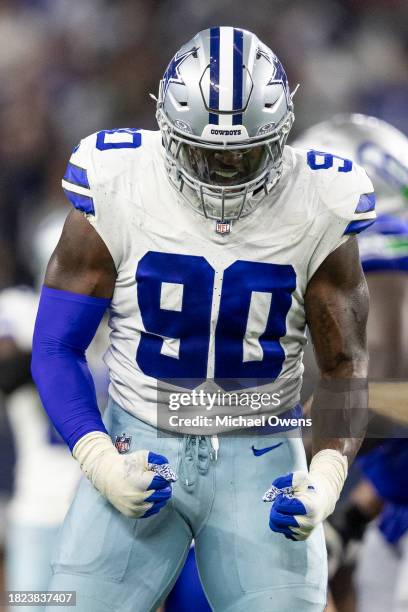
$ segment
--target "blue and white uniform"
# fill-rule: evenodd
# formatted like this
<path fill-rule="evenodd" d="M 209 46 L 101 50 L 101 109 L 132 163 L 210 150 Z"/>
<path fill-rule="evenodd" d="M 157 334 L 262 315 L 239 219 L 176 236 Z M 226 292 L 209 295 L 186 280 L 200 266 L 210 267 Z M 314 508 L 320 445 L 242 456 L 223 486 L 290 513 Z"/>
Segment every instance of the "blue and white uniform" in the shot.
<path fill-rule="evenodd" d="M 277 413 L 293 409 L 298 402 L 305 337 L 304 295 L 309 280 L 327 256 L 350 236 L 373 224 L 375 218 L 373 188 L 364 171 L 350 161 L 330 155 L 285 148 L 282 177 L 259 208 L 233 225 L 231 234 L 222 236 L 214 232 L 214 222 L 198 215 L 171 187 L 165 171 L 160 133 L 127 129 L 104 131 L 84 139 L 74 151 L 63 180 L 64 191 L 75 208 L 83 212 L 109 249 L 118 273 L 110 311 L 110 345 L 105 359 L 110 372 L 110 404 L 103 420 L 113 440 L 125 433 L 131 451 L 146 448 L 166 456 L 179 475 L 171 501 L 156 516 L 143 520 L 129 518 L 117 512 L 88 482 L 84 480 L 64 524 L 60 545 L 54 560 L 51 589 L 76 589 L 79 612 L 154 610 L 175 582 L 194 536 L 200 577 L 212 608 L 221 612 L 298 610 L 313 612 L 324 610 L 327 578 L 323 528 L 318 526 L 307 541 L 289 543 L 268 528 L 269 507 L 260 500 L 273 478 L 307 467 L 301 438 L 286 438 L 273 434 L 221 438 L 218 455 L 207 436 L 157 436 L 157 386 L 167 379 L 196 380 L 236 378 L 255 379 L 285 389 Z"/>
<path fill-rule="evenodd" d="M 302 372 L 302 351 L 305 340 L 304 296 L 308 282 L 324 259 L 352 233 L 357 233 L 371 225 L 375 220 L 373 188 L 364 170 L 349 161 L 326 154 L 285 149 L 283 176 L 259 209 L 237 222 L 229 236 L 218 235 L 211 220 L 199 217 L 170 186 L 164 167 L 160 132 L 119 130 L 98 133 L 83 140 L 73 153 L 63 183 L 64 190 L 74 206 L 84 212 L 109 249 L 117 270 L 117 280 L 110 308 L 110 346 L 105 358 L 110 374 L 110 396 L 128 412 L 148 423 L 156 426 L 157 381 L 172 379 L 195 379 L 196 385 L 207 379 L 253 379 L 258 387 L 260 378 L 275 388 L 283 388 L 278 413 L 292 408 L 298 403 Z"/>

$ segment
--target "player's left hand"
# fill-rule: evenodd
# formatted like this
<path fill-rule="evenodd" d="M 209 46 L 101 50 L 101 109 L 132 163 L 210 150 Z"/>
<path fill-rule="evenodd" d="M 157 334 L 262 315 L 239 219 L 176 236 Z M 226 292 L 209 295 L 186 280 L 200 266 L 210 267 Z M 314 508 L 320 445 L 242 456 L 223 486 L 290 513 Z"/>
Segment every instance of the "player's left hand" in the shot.
<path fill-rule="evenodd" d="M 305 540 L 317 524 L 324 520 L 324 505 L 322 497 L 322 492 L 317 490 L 310 478 L 308 473 L 299 471 L 278 478 L 273 481 L 272 486 L 264 496 L 264 501 L 274 501 L 270 512 L 269 525 L 272 531 L 284 534 L 286 538 L 293 540 Z"/>
<path fill-rule="evenodd" d="M 315 527 L 322 522 L 332 513 L 341 491 L 347 474 L 347 459 L 336 450 L 326 449 L 316 454 L 312 460 L 309 472 L 297 471 L 278 478 L 274 480 L 270 489 L 265 494 L 262 500 L 273 503 L 270 513 L 269 524 L 272 531 L 281 533 L 287 538 L 293 540 L 303 540 L 307 539 Z"/>

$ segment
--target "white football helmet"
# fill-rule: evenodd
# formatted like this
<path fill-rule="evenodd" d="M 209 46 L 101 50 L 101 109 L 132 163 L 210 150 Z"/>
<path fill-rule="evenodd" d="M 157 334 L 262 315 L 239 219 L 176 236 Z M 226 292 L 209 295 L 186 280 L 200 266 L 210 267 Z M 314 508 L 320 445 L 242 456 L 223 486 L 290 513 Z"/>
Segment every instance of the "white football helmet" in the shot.
<path fill-rule="evenodd" d="M 361 114 L 352 114 L 348 115 L 338 115 L 329 120 L 315 125 L 303 132 L 292 145 L 301 148 L 308 148 L 336 154 L 340 156 L 353 159 L 365 169 L 373 183 L 376 194 L 377 204 L 377 210 L 380 214 L 401 212 L 408 209 L 408 138 L 396 128 L 382 120 Z"/>
<path fill-rule="evenodd" d="M 171 61 L 160 83 L 157 105 L 157 119 L 162 135 L 166 156 L 166 167 L 172 183 L 196 210 L 208 218 L 231 221 L 251 212 L 279 180 L 282 170 L 282 154 L 284 145 L 294 119 L 292 100 L 285 71 L 277 57 L 254 34 L 241 29 L 229 27 L 213 27 L 199 33 L 179 50 Z"/>

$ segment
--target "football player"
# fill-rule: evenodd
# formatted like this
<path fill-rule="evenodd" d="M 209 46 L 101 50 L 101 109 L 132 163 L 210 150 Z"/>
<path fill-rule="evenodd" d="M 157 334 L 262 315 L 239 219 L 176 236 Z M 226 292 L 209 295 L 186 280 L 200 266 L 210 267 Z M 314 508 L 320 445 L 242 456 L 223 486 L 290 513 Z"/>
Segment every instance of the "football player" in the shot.
<path fill-rule="evenodd" d="M 294 119 L 292 98 L 284 69 L 275 54 L 252 33 L 233 27 L 213 27 L 198 34 L 178 51 L 170 63 L 160 84 L 157 106 L 158 132 L 130 129 L 105 130 L 82 140 L 73 152 L 62 184 L 73 207 L 49 264 L 36 321 L 32 368 L 45 408 L 86 475 L 66 519 L 53 564 L 52 590 L 76 590 L 78 611 L 154 610 L 174 584 L 194 536 L 199 573 L 212 609 L 219 611 L 322 611 L 326 602 L 327 567 L 322 522 L 333 510 L 363 435 L 363 426 L 351 422 L 349 408 L 367 408 L 367 392 L 361 383 L 367 372 L 365 332 L 369 300 L 355 235 L 375 222 L 373 187 L 364 170 L 349 160 L 327 153 L 297 151 L 284 145 Z M 228 388 L 279 390 L 280 404 L 273 409 L 296 434 L 306 322 L 310 328 L 324 381 L 313 403 L 313 457 L 308 471 L 301 438 L 259 428 L 246 436 L 158 435 L 157 425 L 165 403 L 158 394 L 169 380 L 190 390 L 211 378 Z M 102 421 L 84 354 L 106 309 L 110 308 L 110 345 L 105 359 L 110 371 L 110 403 Z M 329 397 L 339 410 L 324 411 Z M 265 497 L 272 505 L 262 504 L 263 492 L 273 482 Z"/>

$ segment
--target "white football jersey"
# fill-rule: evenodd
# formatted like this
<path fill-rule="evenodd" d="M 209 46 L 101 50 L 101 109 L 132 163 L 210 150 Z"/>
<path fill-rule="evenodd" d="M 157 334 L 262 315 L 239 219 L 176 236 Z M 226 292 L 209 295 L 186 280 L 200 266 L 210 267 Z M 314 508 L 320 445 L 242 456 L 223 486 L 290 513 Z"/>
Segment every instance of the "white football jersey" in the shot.
<path fill-rule="evenodd" d="M 241 380 L 240 388 L 267 385 L 280 389 L 281 401 L 275 412 L 282 412 L 297 405 L 301 383 L 303 346 L 306 342 L 304 300 L 307 284 L 324 259 L 353 233 L 357 233 L 372 223 L 375 217 L 373 187 L 364 170 L 348 160 L 331 155 L 285 148 L 283 160 L 283 174 L 278 184 L 254 212 L 234 223 L 229 234 L 217 234 L 215 221 L 199 216 L 171 185 L 165 170 L 160 132 L 124 129 L 102 131 L 83 140 L 73 151 L 62 185 L 73 206 L 84 212 L 109 249 L 117 270 L 117 280 L 110 308 L 110 345 L 105 359 L 110 371 L 110 394 L 126 411 L 153 425 L 157 424 L 157 389 L 170 379 L 182 387 L 194 388 L 207 379 L 218 381 Z"/>

